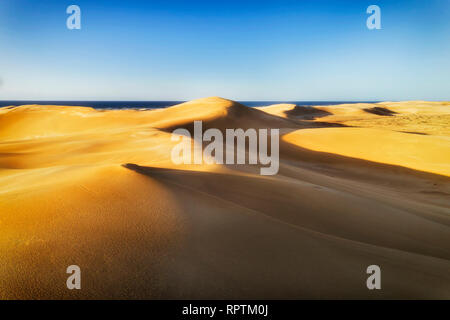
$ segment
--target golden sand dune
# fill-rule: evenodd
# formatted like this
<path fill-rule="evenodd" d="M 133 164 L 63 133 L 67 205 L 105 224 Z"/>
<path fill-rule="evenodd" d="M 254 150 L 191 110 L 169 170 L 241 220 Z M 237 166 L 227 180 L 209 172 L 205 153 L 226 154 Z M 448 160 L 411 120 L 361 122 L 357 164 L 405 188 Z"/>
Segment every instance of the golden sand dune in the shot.
<path fill-rule="evenodd" d="M 222 98 L 205 98 L 158 110 L 97 110 L 82 107 L 26 106 L 0 109 L 0 298 L 305 298 L 450 298 L 450 192 L 449 177 L 450 144 L 448 131 L 450 103 L 411 102 L 310 107 L 282 105 L 253 109 Z M 279 175 L 262 177 L 252 165 L 175 165 L 171 160 L 171 130 L 180 127 L 192 130 L 194 120 L 202 120 L 205 128 L 281 128 Z M 82 269 L 82 290 L 68 290 L 66 268 L 74 263 Z M 366 268 L 374 263 L 382 269 L 382 290 L 368 290 Z"/>
<path fill-rule="evenodd" d="M 435 136 L 411 134 L 367 128 L 323 128 L 321 129 L 315 129 L 299 130 L 289 134 L 284 137 L 285 141 L 313 150 L 333 153 L 355 158 L 397 165 L 428 172 L 450 176 L 450 136 Z"/>
<path fill-rule="evenodd" d="M 384 129 L 409 133 L 422 134 L 428 134 L 450 136 L 450 102 L 406 101 L 408 102 L 401 102 L 361 103 L 336 105 L 328 106 L 298 106 L 291 104 L 282 104 L 265 107 L 259 107 L 258 109 L 274 115 L 298 121 L 325 122 L 329 124 L 334 124 L 342 126 L 349 126 Z"/>

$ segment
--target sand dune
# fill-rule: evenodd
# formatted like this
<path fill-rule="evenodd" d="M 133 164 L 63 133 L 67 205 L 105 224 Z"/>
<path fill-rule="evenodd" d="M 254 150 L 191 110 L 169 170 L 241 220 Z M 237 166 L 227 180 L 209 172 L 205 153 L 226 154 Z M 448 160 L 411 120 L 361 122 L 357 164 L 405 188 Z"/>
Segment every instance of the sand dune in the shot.
<path fill-rule="evenodd" d="M 310 121 L 314 123 L 326 122 L 330 126 L 332 125 L 384 129 L 392 131 L 397 131 L 409 133 L 450 136 L 450 130 L 448 125 L 450 121 L 450 102 L 407 101 L 403 102 L 361 103 L 326 106 L 303 107 L 290 104 L 283 104 L 257 108 L 258 109 L 277 116 L 290 119 L 297 121 Z"/>
<path fill-rule="evenodd" d="M 0 108 L 0 299 L 111 298 L 381 298 L 450 298 L 450 132 L 450 102 L 388 102 L 373 104 L 304 107 L 289 105 L 249 108 L 229 100 L 214 97 L 192 101 L 161 110 L 97 110 L 82 107 L 28 106 Z M 172 146 L 171 130 L 181 127 L 191 130 L 195 120 L 202 120 L 205 128 L 281 128 L 280 169 L 276 176 L 260 176 L 256 167 L 249 165 L 175 165 L 170 158 Z M 382 268 L 382 291 L 366 289 L 366 267 L 373 263 Z M 66 266 L 78 264 L 82 271 L 82 290 L 66 289 Z"/>
<path fill-rule="evenodd" d="M 333 153 L 355 158 L 397 165 L 428 172 L 450 176 L 450 137 L 442 136 L 433 136 L 412 134 L 367 128 L 324 128 L 320 129 L 315 129 L 299 130 L 289 134 L 284 137 L 285 141 L 316 151 L 320 151 Z"/>

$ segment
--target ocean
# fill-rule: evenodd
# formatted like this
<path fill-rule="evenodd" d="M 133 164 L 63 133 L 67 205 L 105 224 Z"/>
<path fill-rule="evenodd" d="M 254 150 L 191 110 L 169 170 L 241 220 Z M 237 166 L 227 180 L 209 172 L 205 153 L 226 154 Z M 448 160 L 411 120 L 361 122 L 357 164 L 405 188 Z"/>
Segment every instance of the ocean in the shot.
<path fill-rule="evenodd" d="M 91 107 L 97 109 L 147 109 L 164 108 L 185 102 L 186 101 L 55 101 L 21 100 L 0 100 L 0 107 L 11 106 L 18 106 L 28 104 L 53 105 L 74 106 L 80 106 Z M 333 105 L 347 103 L 373 103 L 377 101 L 237 101 L 240 103 L 249 107 L 265 106 L 282 103 L 295 104 L 301 106 L 324 105 Z"/>

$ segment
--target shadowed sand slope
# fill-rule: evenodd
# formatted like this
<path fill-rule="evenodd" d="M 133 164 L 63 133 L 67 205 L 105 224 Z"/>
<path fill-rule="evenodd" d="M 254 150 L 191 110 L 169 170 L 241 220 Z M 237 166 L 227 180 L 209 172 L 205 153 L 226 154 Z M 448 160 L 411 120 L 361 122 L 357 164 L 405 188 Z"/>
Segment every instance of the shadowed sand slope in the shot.
<path fill-rule="evenodd" d="M 448 103 L 410 102 L 311 107 L 305 110 L 291 104 L 252 109 L 229 100 L 213 97 L 195 100 L 162 110 L 97 110 L 82 107 L 26 106 L 0 109 L 0 299 L 41 298 L 418 298 L 450 298 L 450 205 L 449 162 Z M 205 128 L 280 128 L 280 170 L 276 176 L 260 176 L 258 168 L 250 165 L 175 165 L 170 158 L 172 147 L 171 130 L 180 127 L 191 129 L 195 120 L 202 120 Z M 373 263 L 382 268 L 382 290 L 369 291 L 366 287 L 366 268 Z M 73 264 L 80 265 L 82 272 L 82 290 L 66 290 L 66 267 Z M 419 135 L 401 131 L 424 133 Z"/>

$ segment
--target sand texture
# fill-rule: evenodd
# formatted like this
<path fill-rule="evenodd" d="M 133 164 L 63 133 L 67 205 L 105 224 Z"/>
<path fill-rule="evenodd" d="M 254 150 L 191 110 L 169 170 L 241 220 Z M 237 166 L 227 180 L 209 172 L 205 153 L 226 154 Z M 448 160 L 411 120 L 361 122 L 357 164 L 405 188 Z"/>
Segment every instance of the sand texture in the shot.
<path fill-rule="evenodd" d="M 31 105 L 0 108 L 0 299 L 131 299 L 200 298 L 264 299 L 333 298 L 390 299 L 395 298 L 450 299 L 450 102 L 392 102 L 305 107 L 286 104 L 257 108 L 249 108 L 229 100 L 214 97 L 195 100 L 165 109 L 151 110 L 95 110 L 91 108 Z M 276 176 L 262 176 L 255 165 L 174 165 L 170 152 L 177 142 L 171 141 L 171 131 L 177 128 L 192 130 L 194 120 L 202 120 L 204 128 L 280 128 L 280 169 Z M 73 264 L 81 267 L 82 290 L 67 290 L 66 267 Z M 368 290 L 366 268 L 373 264 L 380 265 L 382 273 L 382 290 Z"/>

